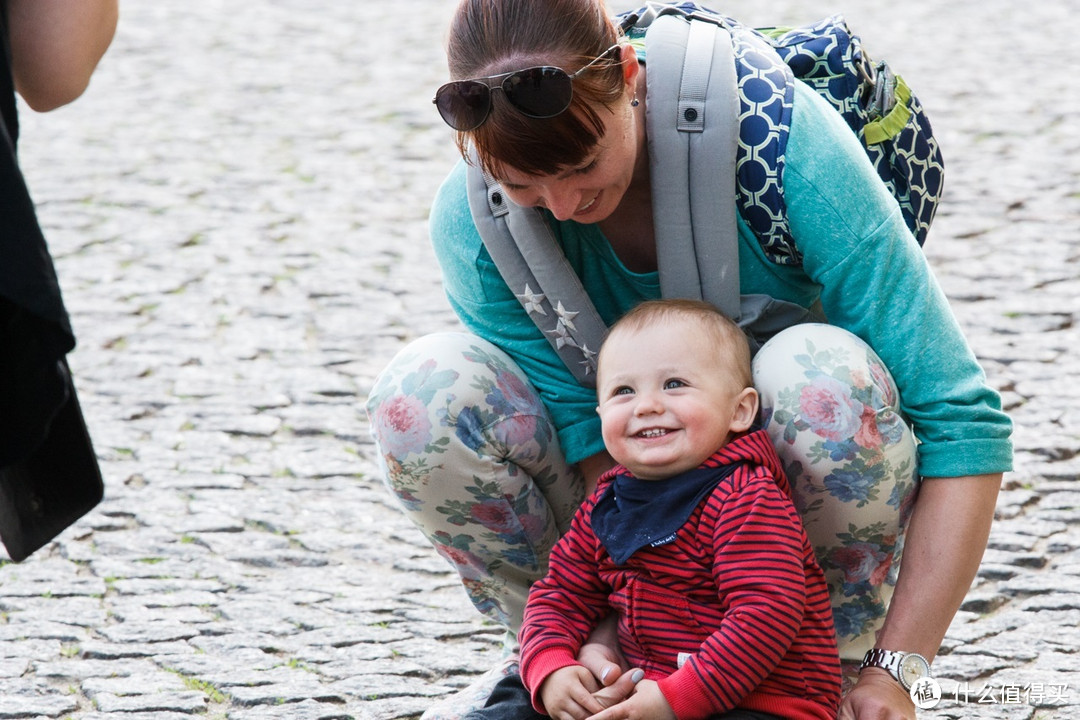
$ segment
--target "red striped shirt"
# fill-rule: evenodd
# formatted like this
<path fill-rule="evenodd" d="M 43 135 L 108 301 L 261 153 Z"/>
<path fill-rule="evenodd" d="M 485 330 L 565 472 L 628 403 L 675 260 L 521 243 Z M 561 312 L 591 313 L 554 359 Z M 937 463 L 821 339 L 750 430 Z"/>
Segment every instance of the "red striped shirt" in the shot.
<path fill-rule="evenodd" d="M 639 550 L 622 566 L 615 566 L 590 528 L 591 510 L 615 472 L 605 474 L 596 492 L 578 511 L 568 532 L 552 550 L 548 575 L 532 587 L 521 632 L 523 679 L 541 712 L 537 689 L 551 672 L 576 662 L 577 651 L 597 623 L 613 610 L 619 615 L 619 644 L 628 661 L 656 681 L 679 720 L 701 719 L 739 707 L 773 713 L 785 717 L 833 720 L 840 700 L 840 670 L 828 590 L 797 512 L 777 455 L 763 430 L 734 439 L 705 463 L 712 466 L 745 462 L 699 505 L 671 543 Z"/>

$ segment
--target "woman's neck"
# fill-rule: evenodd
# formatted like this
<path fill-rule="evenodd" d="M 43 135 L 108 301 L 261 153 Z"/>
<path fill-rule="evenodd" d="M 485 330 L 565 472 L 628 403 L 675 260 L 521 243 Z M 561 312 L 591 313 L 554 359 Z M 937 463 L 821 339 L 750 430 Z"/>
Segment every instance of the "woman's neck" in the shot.
<path fill-rule="evenodd" d="M 656 251 L 650 188 L 647 175 L 644 183 L 635 182 L 628 189 L 614 213 L 598 225 L 620 260 L 629 270 L 638 273 L 657 271 L 657 255 Z"/>
<path fill-rule="evenodd" d="M 657 271 L 657 256 L 653 223 L 651 182 L 648 151 L 645 98 L 646 94 L 645 69 L 643 64 L 637 78 L 637 92 L 638 104 L 634 109 L 636 141 L 636 154 L 633 178 L 615 211 L 598 224 L 618 257 L 629 270 L 640 273 Z"/>

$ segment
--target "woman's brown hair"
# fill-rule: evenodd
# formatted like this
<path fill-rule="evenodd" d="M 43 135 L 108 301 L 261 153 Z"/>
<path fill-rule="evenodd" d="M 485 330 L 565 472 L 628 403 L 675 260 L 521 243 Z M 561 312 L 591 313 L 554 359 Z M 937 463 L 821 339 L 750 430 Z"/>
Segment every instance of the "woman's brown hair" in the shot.
<path fill-rule="evenodd" d="M 462 0 L 451 22 L 447 50 L 450 77 L 455 80 L 478 78 L 538 65 L 554 65 L 572 73 L 618 42 L 618 33 L 602 0 Z M 475 147 L 481 167 L 498 177 L 500 168 L 508 166 L 525 173 L 546 175 L 581 164 L 603 135 L 605 126 L 598 109 L 612 106 L 624 93 L 619 50 L 615 51 L 573 80 L 573 101 L 567 110 L 553 118 L 529 118 L 510 105 L 498 90 L 492 94 L 492 111 L 484 124 L 470 132 L 458 133 L 457 143 L 464 156 L 470 144 Z"/>

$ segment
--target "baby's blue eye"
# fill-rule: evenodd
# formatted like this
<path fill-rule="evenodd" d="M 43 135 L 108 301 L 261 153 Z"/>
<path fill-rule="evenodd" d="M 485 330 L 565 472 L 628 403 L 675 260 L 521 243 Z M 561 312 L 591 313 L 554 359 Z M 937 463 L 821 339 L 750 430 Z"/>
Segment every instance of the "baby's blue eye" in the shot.
<path fill-rule="evenodd" d="M 682 380 L 676 379 L 670 379 L 664 382 L 664 389 L 674 389 L 679 388 L 685 386 L 685 384 Z"/>
<path fill-rule="evenodd" d="M 633 394 L 633 389 L 627 386 L 622 386 L 617 388 L 613 391 L 612 395 L 624 395 Z"/>

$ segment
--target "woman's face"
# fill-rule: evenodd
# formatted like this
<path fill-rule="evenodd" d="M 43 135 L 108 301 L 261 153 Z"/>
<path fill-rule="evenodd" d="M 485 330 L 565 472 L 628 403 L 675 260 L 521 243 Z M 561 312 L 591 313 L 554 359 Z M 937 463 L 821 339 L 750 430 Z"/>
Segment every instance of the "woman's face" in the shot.
<path fill-rule="evenodd" d="M 630 186 L 639 167 L 638 158 L 644 147 L 644 125 L 637 108 L 632 107 L 627 92 L 625 102 L 619 102 L 614 108 L 602 107 L 597 110 L 604 119 L 605 131 L 594 149 L 580 164 L 549 175 L 532 175 L 516 170 L 508 165 L 502 169 L 499 179 L 504 191 L 511 201 L 521 206 L 547 208 L 558 220 L 573 220 L 580 223 L 599 223 L 612 215 Z"/>

